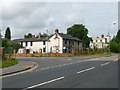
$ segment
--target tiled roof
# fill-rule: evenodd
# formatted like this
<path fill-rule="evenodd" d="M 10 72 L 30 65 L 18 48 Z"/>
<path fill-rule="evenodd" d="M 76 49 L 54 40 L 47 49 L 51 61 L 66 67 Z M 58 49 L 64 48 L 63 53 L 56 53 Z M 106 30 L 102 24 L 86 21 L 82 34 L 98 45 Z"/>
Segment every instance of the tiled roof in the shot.
<path fill-rule="evenodd" d="M 60 36 L 64 39 L 70 40 L 81 41 L 81 40 L 76 37 L 72 37 L 71 35 L 67 34 L 59 33 Z"/>
<path fill-rule="evenodd" d="M 31 38 L 19 39 L 15 39 L 10 42 L 19 42 L 32 41 L 36 41 L 34 42 L 39 41 L 46 41 L 51 37 L 46 38 L 48 37 L 42 37 L 38 38 Z M 75 37 L 72 37 L 72 36 L 68 34 L 58 33 L 64 40 L 70 40 L 81 41 L 81 40 Z"/>
<path fill-rule="evenodd" d="M 43 37 L 39 38 L 31 38 L 19 39 L 15 39 L 11 41 L 13 42 L 19 42 L 32 41 L 47 41 L 47 37 Z"/>

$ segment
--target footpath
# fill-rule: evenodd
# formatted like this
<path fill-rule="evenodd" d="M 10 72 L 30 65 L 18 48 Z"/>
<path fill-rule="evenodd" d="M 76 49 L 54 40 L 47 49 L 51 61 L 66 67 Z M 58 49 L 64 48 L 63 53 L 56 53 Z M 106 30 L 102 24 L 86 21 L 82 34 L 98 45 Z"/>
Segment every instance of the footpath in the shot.
<path fill-rule="evenodd" d="M 35 70 L 33 69 L 37 68 L 38 64 L 34 62 L 28 61 L 19 61 L 19 63 L 13 66 L 0 69 L 0 76 L 4 76 L 12 74 L 21 72 L 29 70 Z"/>

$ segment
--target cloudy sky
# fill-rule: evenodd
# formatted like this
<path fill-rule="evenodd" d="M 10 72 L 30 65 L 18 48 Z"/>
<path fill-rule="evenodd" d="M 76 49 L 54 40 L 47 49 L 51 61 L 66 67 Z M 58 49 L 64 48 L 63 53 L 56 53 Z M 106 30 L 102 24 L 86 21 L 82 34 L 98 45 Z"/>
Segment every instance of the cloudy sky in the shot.
<path fill-rule="evenodd" d="M 0 27 L 1 31 L 2 29 L 2 34 L 4 35 L 6 27 L 8 27 L 9 26 L 12 32 L 12 39 L 18 38 L 22 38 L 24 34 L 31 33 L 37 35 L 39 32 L 46 33 L 46 30 L 49 30 L 48 34 L 52 34 L 56 28 L 58 28 L 60 32 L 66 33 L 66 29 L 71 26 L 75 24 L 84 24 L 89 31 L 89 36 L 94 37 L 101 36 L 101 34 L 107 35 L 109 30 L 111 35 L 115 35 L 117 31 L 118 23 L 118 3 L 116 2 L 16 2 L 12 3 L 2 4 L 2 18 L 0 18 L 0 21 L 2 21 L 2 27 Z M 113 24 L 115 21 L 116 25 Z"/>

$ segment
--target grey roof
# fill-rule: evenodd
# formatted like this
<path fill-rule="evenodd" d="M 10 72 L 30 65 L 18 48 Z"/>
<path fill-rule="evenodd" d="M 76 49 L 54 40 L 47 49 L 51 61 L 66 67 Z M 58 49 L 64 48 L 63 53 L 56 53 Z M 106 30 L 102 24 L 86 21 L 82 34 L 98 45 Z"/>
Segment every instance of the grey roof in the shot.
<path fill-rule="evenodd" d="M 11 41 L 14 42 L 19 42 L 32 41 L 36 41 L 34 42 L 41 41 L 47 41 L 48 40 L 47 37 L 42 37 L 38 38 L 31 38 L 19 39 L 15 39 Z"/>
<path fill-rule="evenodd" d="M 76 37 L 72 37 L 71 35 L 67 34 L 59 33 L 60 36 L 65 40 L 70 40 L 81 41 L 81 40 Z"/>
<path fill-rule="evenodd" d="M 33 41 L 35 42 L 40 41 L 46 41 L 51 37 L 42 37 L 38 38 L 27 38 L 23 39 L 25 38 L 21 39 L 15 39 L 10 42 L 21 42 L 30 41 L 28 42 Z M 72 37 L 72 36 L 68 34 L 58 33 L 64 40 L 68 40 L 81 41 L 81 40 L 75 37 Z"/>

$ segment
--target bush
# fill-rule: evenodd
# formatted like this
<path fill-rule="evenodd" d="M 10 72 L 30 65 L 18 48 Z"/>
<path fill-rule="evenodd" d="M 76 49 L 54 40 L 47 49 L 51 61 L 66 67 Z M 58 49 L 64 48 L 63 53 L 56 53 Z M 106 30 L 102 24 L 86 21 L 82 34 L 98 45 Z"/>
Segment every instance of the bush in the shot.
<path fill-rule="evenodd" d="M 113 41 L 111 41 L 110 44 L 110 51 L 116 53 L 120 52 L 119 51 L 119 44 L 117 42 Z"/>

